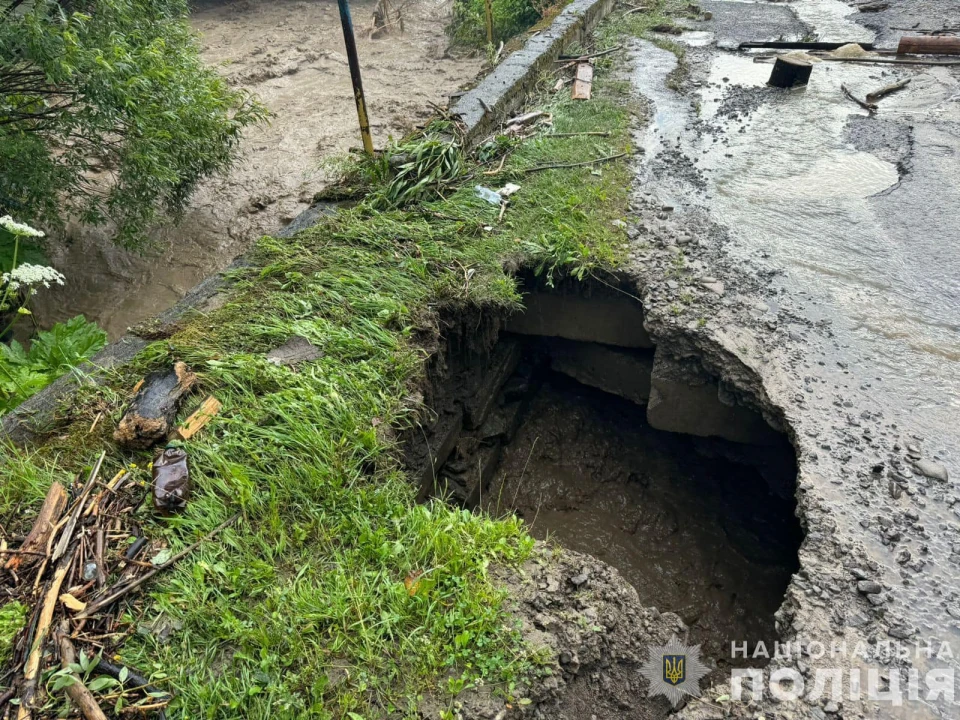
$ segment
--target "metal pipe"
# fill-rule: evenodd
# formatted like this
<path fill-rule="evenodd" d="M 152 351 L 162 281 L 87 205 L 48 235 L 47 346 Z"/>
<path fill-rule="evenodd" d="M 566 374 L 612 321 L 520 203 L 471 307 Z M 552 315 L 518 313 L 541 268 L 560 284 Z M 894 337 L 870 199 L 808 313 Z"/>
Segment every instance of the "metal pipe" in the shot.
<path fill-rule="evenodd" d="M 348 0 L 338 0 L 340 16 L 353 87 L 363 145 L 366 153 L 372 155 L 374 151 L 363 89 L 352 20 L 349 7 Z"/>
<path fill-rule="evenodd" d="M 492 4 L 492 0 L 485 0 L 485 14 L 487 38 L 488 45 L 493 45 L 493 23 Z"/>

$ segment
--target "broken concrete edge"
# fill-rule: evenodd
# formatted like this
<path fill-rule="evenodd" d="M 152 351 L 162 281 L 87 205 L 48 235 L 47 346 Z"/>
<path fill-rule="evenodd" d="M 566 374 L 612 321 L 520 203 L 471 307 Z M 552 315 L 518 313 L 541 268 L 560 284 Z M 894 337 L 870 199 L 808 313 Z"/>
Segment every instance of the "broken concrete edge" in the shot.
<path fill-rule="evenodd" d="M 562 11 L 548 28 L 534 34 L 521 49 L 508 56 L 474 88 L 459 98 L 450 111 L 452 115 L 458 116 L 465 126 L 465 144 L 469 147 L 475 146 L 522 104 L 523 100 L 534 86 L 539 76 L 556 61 L 565 47 L 584 38 L 614 8 L 615 0 L 575 0 Z"/>

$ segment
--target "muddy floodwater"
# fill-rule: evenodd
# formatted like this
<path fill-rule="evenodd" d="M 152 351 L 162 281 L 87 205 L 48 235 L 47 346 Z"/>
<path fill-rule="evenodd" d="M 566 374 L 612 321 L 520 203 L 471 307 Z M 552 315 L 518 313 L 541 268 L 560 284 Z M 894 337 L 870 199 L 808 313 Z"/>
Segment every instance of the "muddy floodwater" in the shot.
<path fill-rule="evenodd" d="M 139 255 L 113 246 L 105 229 L 73 228 L 51 248 L 51 262 L 68 277 L 66 287 L 37 298 L 35 313 L 44 326 L 81 314 L 101 324 L 113 340 L 129 327 L 171 306 L 202 279 L 225 267 L 259 235 L 277 231 L 302 211 L 333 176 L 323 162 L 360 145 L 355 110 L 336 2 L 332 0 L 240 0 L 196 3 L 191 23 L 200 35 L 203 59 L 225 76 L 232 86 L 253 91 L 275 115 L 269 125 L 247 130 L 237 165 L 224 177 L 211 179 L 197 191 L 181 225 L 161 227 L 152 233 L 153 249 Z M 430 103 L 446 104 L 447 96 L 472 81 L 480 70 L 480 59 L 450 55 L 445 31 L 452 3 L 422 0 L 404 5 L 404 32 L 370 40 L 373 0 L 351 2 L 375 145 L 383 147 L 390 136 L 399 137 L 431 114 Z"/>
<path fill-rule="evenodd" d="M 591 554 L 616 568 L 637 591 L 642 604 L 678 614 L 691 628 L 691 638 L 704 645 L 708 657 L 727 658 L 730 641 L 771 642 L 777 638 L 773 618 L 797 563 L 796 550 L 802 537 L 792 498 L 777 495 L 755 469 L 698 451 L 693 437 L 651 429 L 643 407 L 551 372 L 535 396 L 514 439 L 505 446 L 499 469 L 482 505 L 495 514 L 510 508 L 521 513 L 536 537 L 554 540 L 567 548 Z"/>

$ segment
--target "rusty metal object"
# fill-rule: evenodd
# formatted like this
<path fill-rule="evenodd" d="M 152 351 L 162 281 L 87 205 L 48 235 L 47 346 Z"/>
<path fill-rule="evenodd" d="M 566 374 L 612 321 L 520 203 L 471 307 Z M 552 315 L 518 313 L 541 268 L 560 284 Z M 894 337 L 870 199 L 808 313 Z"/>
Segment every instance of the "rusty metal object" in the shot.
<path fill-rule="evenodd" d="M 903 36 L 900 41 L 897 51 L 897 55 L 912 54 L 953 55 L 960 55 L 960 37 L 938 36 Z"/>

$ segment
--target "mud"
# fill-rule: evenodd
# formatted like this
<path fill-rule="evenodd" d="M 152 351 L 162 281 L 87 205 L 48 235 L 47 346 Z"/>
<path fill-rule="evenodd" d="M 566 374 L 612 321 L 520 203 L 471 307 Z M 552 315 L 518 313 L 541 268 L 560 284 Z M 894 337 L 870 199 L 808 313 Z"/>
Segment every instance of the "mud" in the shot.
<path fill-rule="evenodd" d="M 499 469 L 481 505 L 494 514 L 514 509 L 526 519 L 535 537 L 554 540 L 565 548 L 589 554 L 616 568 L 637 591 L 641 604 L 678 614 L 690 629 L 689 638 L 713 658 L 725 658 L 730 641 L 773 642 L 777 638 L 773 616 L 780 605 L 791 575 L 797 568 L 796 552 L 802 537 L 791 494 L 779 498 L 755 469 L 714 455 L 711 459 L 697 453 L 693 437 L 653 430 L 645 421 L 643 407 L 587 387 L 556 373 L 549 373 L 529 408 L 514 440 L 505 446 Z"/>
<path fill-rule="evenodd" d="M 762 87 L 770 68 L 743 54 L 698 45 L 686 49 L 690 76 L 677 93 L 664 85 L 672 65 L 651 46 L 637 45 L 633 50 L 633 87 L 650 105 L 651 123 L 638 126 L 637 143 L 664 140 L 638 164 L 629 233 L 635 244 L 629 271 L 644 303 L 646 327 L 656 342 L 698 357 L 706 368 L 780 413 L 798 455 L 798 511 L 806 532 L 796 572 L 775 619 L 782 642 L 847 643 L 847 654 L 815 658 L 808 654 L 775 660 L 770 667 L 797 670 L 808 684 L 801 699 L 777 703 L 769 695 L 723 710 L 735 716 L 889 718 L 956 717 L 953 698 L 907 697 L 907 670 L 958 669 L 960 574 L 957 466 L 958 355 L 957 232 L 948 209 L 957 203 L 956 163 L 960 76 L 955 68 L 896 68 L 827 63 L 817 64 L 809 88 L 775 92 Z M 805 2 L 782 3 L 824 40 L 867 39 L 877 29 L 880 45 L 893 46 L 900 35 L 874 13 L 857 13 L 845 4 Z M 812 694 L 816 669 L 856 667 L 878 671 L 883 689 L 900 682 L 900 704 L 852 693 L 845 678 L 840 698 Z M 908 18 L 919 27 L 960 26 L 957 4 L 891 2 L 888 17 Z M 841 83 L 862 94 L 906 76 L 912 79 L 908 94 L 886 98 L 871 118 L 841 95 Z M 679 715 L 686 718 L 720 717 L 715 705 L 693 701 Z M 915 654 L 917 645 L 951 643 L 953 656 L 929 659 Z M 901 658 L 878 648 L 886 641 L 903 643 Z M 862 659 L 848 651 L 859 642 L 871 647 Z M 750 13 L 754 4 L 729 3 L 732 12 Z M 697 22 L 692 29 L 721 32 L 723 27 Z"/>
<path fill-rule="evenodd" d="M 191 21 L 201 37 L 203 59 L 220 70 L 232 86 L 252 90 L 275 115 L 269 126 L 248 129 L 238 162 L 224 177 L 211 179 L 198 190 L 181 224 L 162 226 L 151 233 L 153 248 L 144 254 L 124 251 L 111 243 L 108 230 L 71 227 L 65 238 L 51 246 L 51 262 L 67 276 L 67 287 L 38 297 L 34 312 L 43 326 L 80 314 L 101 324 L 113 340 L 129 327 L 166 309 L 206 277 L 224 268 L 259 235 L 276 232 L 298 215 L 333 176 L 324 162 L 359 145 L 352 91 L 335 0 L 238 1 L 197 3 Z M 432 113 L 430 103 L 445 105 L 449 95 L 473 80 L 481 68 L 481 58 L 451 55 L 444 31 L 452 3 L 422 0 L 404 5 L 405 32 L 369 40 L 373 0 L 351 2 L 375 144 L 383 147 L 390 136 L 400 137 Z"/>

